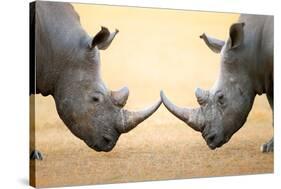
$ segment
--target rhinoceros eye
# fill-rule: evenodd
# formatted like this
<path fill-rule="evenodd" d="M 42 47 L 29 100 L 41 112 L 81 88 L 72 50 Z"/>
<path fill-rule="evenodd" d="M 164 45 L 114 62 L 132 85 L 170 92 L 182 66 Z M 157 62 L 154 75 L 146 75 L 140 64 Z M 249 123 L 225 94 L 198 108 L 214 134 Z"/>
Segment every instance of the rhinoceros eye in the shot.
<path fill-rule="evenodd" d="M 222 93 L 217 93 L 217 100 L 220 105 L 223 105 L 224 103 L 224 99 L 225 101 L 224 96 Z"/>
<path fill-rule="evenodd" d="M 91 101 L 95 103 L 101 102 L 103 99 L 103 97 L 101 93 L 94 93 L 92 97 L 91 96 Z"/>
<path fill-rule="evenodd" d="M 95 102 L 99 102 L 99 98 L 97 97 L 92 97 L 92 100 Z"/>
<path fill-rule="evenodd" d="M 224 96 L 223 94 L 219 94 L 218 97 L 219 100 L 221 100 L 225 97 Z"/>

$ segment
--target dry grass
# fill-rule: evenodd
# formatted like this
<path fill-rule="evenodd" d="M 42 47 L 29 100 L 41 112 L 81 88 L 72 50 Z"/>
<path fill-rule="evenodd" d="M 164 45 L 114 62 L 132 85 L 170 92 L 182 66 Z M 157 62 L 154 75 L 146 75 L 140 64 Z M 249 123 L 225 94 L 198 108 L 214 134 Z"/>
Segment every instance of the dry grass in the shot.
<path fill-rule="evenodd" d="M 35 144 L 37 149 L 43 152 L 45 159 L 41 161 L 32 162 L 31 167 L 36 163 L 36 186 L 76 185 L 151 180 L 168 179 L 265 173 L 273 173 L 273 153 L 265 154 L 259 152 L 260 145 L 272 137 L 273 130 L 271 126 L 271 111 L 265 96 L 257 97 L 251 113 L 245 126 L 235 134 L 228 144 L 214 151 L 209 150 L 200 134 L 193 131 L 167 111 L 163 106 L 153 115 L 135 129 L 127 134 L 122 135 L 113 151 L 106 153 L 93 151 L 73 135 L 70 132 L 58 117 L 52 98 L 36 95 L 36 120 L 35 132 L 36 140 Z M 219 69 L 219 56 L 209 51 L 198 37 L 204 31 L 219 37 L 226 38 L 229 25 L 237 19 L 237 15 L 231 15 L 208 13 L 127 8 L 105 7 L 79 5 L 74 8 L 79 12 L 83 26 L 89 33 L 94 34 L 99 28 L 99 24 L 118 28 L 120 32 L 110 48 L 102 54 L 102 75 L 109 88 L 116 89 L 126 84 L 130 90 L 130 96 L 127 104 L 128 108 L 140 108 L 152 102 L 158 98 L 160 89 L 164 89 L 169 97 L 177 104 L 184 105 L 196 105 L 196 101 L 193 91 L 196 86 L 207 88 L 211 87 L 215 80 Z"/>

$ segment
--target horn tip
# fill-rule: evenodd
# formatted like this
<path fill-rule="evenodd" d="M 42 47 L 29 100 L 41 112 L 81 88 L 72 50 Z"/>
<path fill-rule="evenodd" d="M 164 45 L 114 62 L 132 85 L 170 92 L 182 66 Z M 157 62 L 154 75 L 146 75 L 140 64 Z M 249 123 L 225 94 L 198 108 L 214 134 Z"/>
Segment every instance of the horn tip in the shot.
<path fill-rule="evenodd" d="M 166 97 L 164 91 L 162 89 L 160 92 L 160 96 L 163 101 L 163 97 L 164 99 Z"/>
<path fill-rule="evenodd" d="M 162 98 L 158 99 L 157 104 L 156 102 L 158 108 L 162 103 L 162 99 L 160 99 Z"/>
<path fill-rule="evenodd" d="M 158 108 L 159 108 L 162 103 L 162 99 L 161 98 L 157 100 L 151 107 L 155 112 Z"/>
<path fill-rule="evenodd" d="M 169 100 L 163 91 L 161 89 L 160 95 L 162 102 L 166 108 L 170 111 L 168 104 L 171 102 Z"/>

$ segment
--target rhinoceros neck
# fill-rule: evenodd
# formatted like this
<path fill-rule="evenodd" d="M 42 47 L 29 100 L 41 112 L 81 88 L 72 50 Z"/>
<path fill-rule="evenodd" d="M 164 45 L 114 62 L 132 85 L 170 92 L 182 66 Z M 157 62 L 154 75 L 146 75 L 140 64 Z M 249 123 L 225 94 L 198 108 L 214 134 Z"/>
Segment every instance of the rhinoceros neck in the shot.
<path fill-rule="evenodd" d="M 255 16 L 247 15 L 241 15 L 239 21 L 245 23 L 244 31 L 245 35 L 244 39 L 246 48 L 245 49 L 245 54 L 242 55 L 246 57 L 245 62 L 248 73 L 252 83 L 255 93 L 260 95 L 264 93 L 268 93 L 273 90 L 273 16 L 261 16 L 253 15 Z"/>
<path fill-rule="evenodd" d="M 79 61 L 82 57 L 83 53 L 86 49 L 90 39 L 88 35 L 83 29 L 80 24 L 79 17 L 70 4 L 66 3 L 40 2 L 36 2 L 36 25 L 35 30 L 36 40 L 35 44 L 36 58 L 36 93 L 40 93 L 45 96 L 54 93 L 58 79 L 62 76 L 63 70 L 75 63 L 84 61 Z"/>

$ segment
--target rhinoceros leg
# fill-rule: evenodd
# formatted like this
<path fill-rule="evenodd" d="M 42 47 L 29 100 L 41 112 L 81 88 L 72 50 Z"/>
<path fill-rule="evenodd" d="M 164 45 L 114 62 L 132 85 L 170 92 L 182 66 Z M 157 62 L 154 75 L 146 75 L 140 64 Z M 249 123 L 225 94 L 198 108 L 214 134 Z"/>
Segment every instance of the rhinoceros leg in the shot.
<path fill-rule="evenodd" d="M 274 138 L 272 137 L 273 138 L 266 143 L 261 146 L 261 150 L 263 153 L 272 152 L 274 151 Z"/>
<path fill-rule="evenodd" d="M 274 137 L 271 138 L 273 139 L 271 139 L 266 143 L 262 145 L 261 146 L 261 151 L 265 153 L 268 152 L 273 152 L 274 150 Z M 272 110 L 273 111 L 274 111 L 273 100 L 273 92 L 271 95 L 267 94 L 267 97 Z M 274 128 L 274 124 L 272 120 L 272 125 Z"/>
<path fill-rule="evenodd" d="M 37 150 L 33 150 L 30 155 L 30 160 L 43 160 L 43 156 L 41 152 Z"/>

